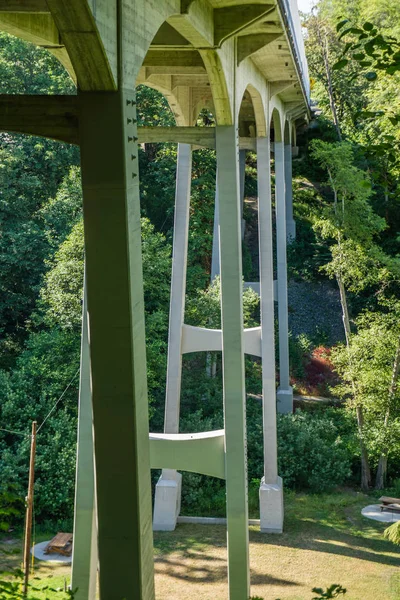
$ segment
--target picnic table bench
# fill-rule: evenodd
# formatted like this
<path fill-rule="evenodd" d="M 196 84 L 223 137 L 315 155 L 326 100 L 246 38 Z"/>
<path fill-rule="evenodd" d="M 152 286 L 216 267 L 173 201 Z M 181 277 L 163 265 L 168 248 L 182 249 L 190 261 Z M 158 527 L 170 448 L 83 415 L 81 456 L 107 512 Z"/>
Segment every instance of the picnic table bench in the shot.
<path fill-rule="evenodd" d="M 381 508 L 380 506 L 381 511 L 385 510 L 385 509 L 394 511 L 396 512 L 400 512 L 400 498 L 398 498 L 382 496 L 379 500 L 381 503 Z"/>
<path fill-rule="evenodd" d="M 44 552 L 46 554 L 60 554 L 66 556 L 71 556 L 72 552 L 72 548 L 73 534 L 69 533 L 58 533 L 48 544 Z"/>

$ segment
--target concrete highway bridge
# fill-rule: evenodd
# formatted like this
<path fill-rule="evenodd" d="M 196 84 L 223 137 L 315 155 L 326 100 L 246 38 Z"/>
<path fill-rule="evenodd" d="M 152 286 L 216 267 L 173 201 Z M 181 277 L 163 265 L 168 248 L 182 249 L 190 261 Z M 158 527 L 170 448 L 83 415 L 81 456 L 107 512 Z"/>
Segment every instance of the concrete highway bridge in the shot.
<path fill-rule="evenodd" d="M 63 64 L 77 84 L 76 96 L 0 96 L 0 130 L 48 137 L 81 146 L 86 268 L 83 324 L 73 578 L 78 600 L 94 599 L 98 564 L 101 600 L 152 600 L 154 593 L 150 467 L 163 469 L 155 494 L 154 529 L 174 529 L 180 506 L 180 469 L 213 475 L 226 480 L 229 584 L 230 600 L 248 600 L 249 584 L 244 353 L 262 357 L 265 467 L 260 492 L 260 524 L 262 531 L 283 531 L 282 482 L 277 472 L 276 410 L 291 411 L 292 401 L 288 365 L 286 242 L 296 235 L 292 211 L 291 172 L 292 147 L 296 146 L 296 128 L 308 119 L 309 81 L 296 0 L 0 0 L 0 29 L 49 50 Z M 165 433 L 149 435 L 141 253 L 138 143 L 178 142 L 178 157 L 165 426 Z M 218 331 L 189 327 L 184 323 L 184 311 L 192 152 L 199 146 L 217 150 L 216 217 L 213 270 L 221 275 L 222 328 Z M 189 352 L 222 350 L 224 390 L 224 431 L 179 435 L 179 414 L 182 354 Z M 261 327 L 243 331 L 242 309 L 241 219 L 244 154 L 249 150 L 257 153 L 259 210 Z M 135 85 L 146 84 L 163 92 L 175 116 L 176 127 L 137 127 Z M 280 386 L 276 394 L 275 379 L 273 259 L 271 193 L 271 146 L 274 152 L 280 354 Z M 205 107 L 215 116 L 216 127 L 196 127 L 198 113 Z"/>

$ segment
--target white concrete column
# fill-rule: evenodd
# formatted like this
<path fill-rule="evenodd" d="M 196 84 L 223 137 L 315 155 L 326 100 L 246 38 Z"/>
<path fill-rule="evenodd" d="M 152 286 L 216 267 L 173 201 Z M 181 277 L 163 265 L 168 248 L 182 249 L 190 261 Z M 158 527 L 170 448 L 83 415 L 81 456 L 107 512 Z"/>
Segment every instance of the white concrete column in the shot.
<path fill-rule="evenodd" d="M 277 394 L 278 406 L 278 412 L 283 413 L 293 412 L 293 391 L 290 385 L 289 370 L 289 342 L 288 319 L 287 271 L 287 248 L 286 225 L 286 211 L 284 157 L 284 144 L 280 141 L 275 141 L 275 196 L 277 255 L 278 300 L 279 344 L 279 361 L 280 383 Z"/>
<path fill-rule="evenodd" d="M 275 361 L 274 319 L 273 243 L 272 226 L 271 183 L 270 158 L 270 138 L 257 138 L 258 206 L 259 210 L 258 222 L 259 232 L 261 319 L 261 345 L 262 367 L 263 402 L 264 465 L 264 475 L 261 482 L 260 491 L 260 530 L 267 532 L 282 532 L 283 526 L 283 498 L 282 479 L 278 477 L 277 444 Z"/>
<path fill-rule="evenodd" d="M 72 589 L 77 591 L 75 596 L 76 600 L 95 600 L 96 594 L 98 556 L 97 545 L 97 531 L 95 501 L 95 480 L 92 401 L 90 375 L 90 359 L 86 287 L 85 285 L 83 304 L 79 398 L 78 427 L 76 477 L 75 496 L 74 525 L 74 537 L 72 563 Z"/>
<path fill-rule="evenodd" d="M 211 283 L 215 278 L 216 276 L 220 274 L 220 254 L 219 225 L 219 205 L 218 182 L 218 171 L 217 169 L 216 178 L 215 200 L 214 215 L 213 238 L 212 254 L 211 275 Z"/>
<path fill-rule="evenodd" d="M 246 224 L 243 218 L 244 201 L 245 189 L 245 172 L 246 154 L 246 150 L 241 149 L 239 152 L 239 166 L 240 188 L 241 212 L 241 235 L 242 241 L 244 240 L 245 230 L 245 226 Z"/>
<path fill-rule="evenodd" d="M 220 275 L 219 232 L 219 208 L 218 185 L 218 171 L 217 176 L 215 196 L 214 221 L 213 234 L 212 260 L 211 269 L 211 283 L 217 275 Z M 245 172 L 246 150 L 240 150 L 239 155 L 240 190 L 241 208 L 241 238 L 243 241 L 245 232 L 245 222 L 243 218 L 244 195 L 245 191 Z"/>
<path fill-rule="evenodd" d="M 296 224 L 293 217 L 293 196 L 292 173 L 292 147 L 290 143 L 284 145 L 285 163 L 285 186 L 286 208 L 286 228 L 287 242 L 290 243 L 296 239 Z"/>
<path fill-rule="evenodd" d="M 244 350 L 243 346 L 242 263 L 238 134 L 236 126 L 218 126 L 216 130 L 220 226 L 221 290 L 224 404 L 225 440 L 226 457 L 225 464 L 227 507 L 228 563 L 229 600 L 246 600 L 250 595 L 249 576 L 246 445 Z"/>
<path fill-rule="evenodd" d="M 126 88 L 111 92 L 78 92 L 80 114 L 79 127 L 82 173 L 86 274 L 89 315 L 91 381 L 96 473 L 96 505 L 98 517 L 99 580 L 101 598 L 124 598 L 128 600 L 154 600 L 154 589 L 149 436 L 145 333 L 142 273 L 136 101 L 134 89 Z"/>
<path fill-rule="evenodd" d="M 191 184 L 192 152 L 190 144 L 179 144 L 178 149 L 174 227 L 173 254 L 171 284 L 168 354 L 164 433 L 179 433 L 182 354 L 181 350 L 182 330 L 184 322 L 186 283 L 189 219 Z M 174 470 L 163 469 L 162 474 L 156 486 L 153 521 L 153 529 L 167 531 L 174 530 L 180 509 L 181 497 L 181 474 Z"/>

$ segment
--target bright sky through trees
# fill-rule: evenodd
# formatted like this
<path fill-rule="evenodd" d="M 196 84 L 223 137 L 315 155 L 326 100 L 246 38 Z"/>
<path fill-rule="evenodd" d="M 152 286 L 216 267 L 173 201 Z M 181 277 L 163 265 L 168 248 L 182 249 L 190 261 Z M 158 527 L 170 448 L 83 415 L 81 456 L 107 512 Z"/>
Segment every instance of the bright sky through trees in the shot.
<path fill-rule="evenodd" d="M 311 9 L 314 3 L 314 0 L 297 0 L 299 10 L 303 12 L 310 12 Z"/>

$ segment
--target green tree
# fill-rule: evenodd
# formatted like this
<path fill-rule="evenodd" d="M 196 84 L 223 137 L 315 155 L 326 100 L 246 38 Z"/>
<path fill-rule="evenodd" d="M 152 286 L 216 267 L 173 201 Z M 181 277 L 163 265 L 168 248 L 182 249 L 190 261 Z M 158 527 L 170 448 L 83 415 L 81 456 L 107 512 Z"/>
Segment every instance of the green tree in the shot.
<path fill-rule="evenodd" d="M 12 367 L 26 337 L 25 323 L 34 309 L 45 267 L 45 260 L 49 258 L 54 250 L 48 223 L 44 219 L 43 209 L 50 198 L 55 198 L 60 184 L 72 165 L 77 165 L 79 160 L 78 148 L 37 137 L 1 133 L 0 138 L 0 307 L 0 367 Z M 75 86 L 62 65 L 48 51 L 0 32 L 0 91 L 4 94 L 75 94 Z M 71 226 L 65 221 L 66 230 L 63 235 L 67 235 Z"/>
<path fill-rule="evenodd" d="M 364 438 L 370 457 L 377 467 L 375 488 L 381 489 L 385 488 L 388 462 L 400 440 L 400 396 L 398 388 L 398 382 L 400 367 L 400 345 L 399 306 L 392 304 L 390 312 L 384 313 L 365 312 L 357 321 L 357 333 L 352 334 L 350 347 L 340 346 L 333 350 L 333 361 L 342 379 L 342 384 L 334 390 L 344 398 L 355 395 L 362 405 L 365 425 Z"/>
<path fill-rule="evenodd" d="M 333 242 L 331 248 L 332 259 L 324 268 L 329 276 L 336 279 L 339 288 L 346 342 L 346 347 L 350 349 L 352 333 L 348 306 L 347 291 L 361 291 L 366 285 L 379 282 L 384 274 L 383 255 L 374 243 L 374 237 L 385 228 L 385 222 L 373 212 L 369 202 L 371 187 L 366 174 L 355 166 L 353 152 L 350 144 L 345 142 L 333 144 L 315 140 L 312 145 L 314 157 L 328 173 L 328 182 L 333 194 L 333 200 L 315 217 L 314 226 L 320 233 L 322 237 Z M 352 399 L 357 416 L 361 453 L 362 476 L 361 483 L 363 489 L 368 489 L 371 478 L 367 451 L 364 439 L 365 431 L 363 403 L 358 395 L 355 381 L 353 381 Z"/>

